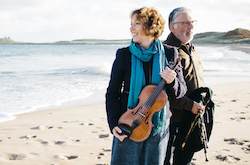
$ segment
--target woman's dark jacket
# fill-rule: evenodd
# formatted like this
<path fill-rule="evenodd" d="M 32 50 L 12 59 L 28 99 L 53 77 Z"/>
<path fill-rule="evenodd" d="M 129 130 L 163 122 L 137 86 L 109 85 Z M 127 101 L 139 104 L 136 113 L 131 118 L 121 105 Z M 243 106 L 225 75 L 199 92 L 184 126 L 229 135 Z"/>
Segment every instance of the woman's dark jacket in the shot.
<path fill-rule="evenodd" d="M 114 62 L 111 73 L 109 85 L 107 89 L 106 98 L 106 107 L 107 117 L 111 133 L 114 127 L 118 125 L 118 121 L 121 115 L 127 110 L 127 106 L 129 90 L 130 85 L 131 67 L 131 53 L 128 47 L 125 48 L 117 49 L 116 58 Z M 174 81 L 170 84 L 165 85 L 169 101 L 172 99 L 180 98 L 180 97 L 184 96 L 187 90 L 182 71 L 181 63 L 176 70 L 177 76 Z M 170 67 L 176 64 L 178 56 L 178 51 L 173 46 L 164 46 L 165 51 L 168 61 Z M 169 103 L 168 106 L 166 110 L 169 110 Z"/>

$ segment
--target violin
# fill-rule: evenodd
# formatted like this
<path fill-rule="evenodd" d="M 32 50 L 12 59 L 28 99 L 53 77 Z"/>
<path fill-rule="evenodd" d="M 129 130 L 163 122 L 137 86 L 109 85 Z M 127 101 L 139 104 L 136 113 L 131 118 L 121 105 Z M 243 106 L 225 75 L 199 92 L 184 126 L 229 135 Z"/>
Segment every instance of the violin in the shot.
<path fill-rule="evenodd" d="M 118 127 L 122 130 L 123 134 L 127 135 L 130 139 L 136 142 L 141 142 L 146 140 L 149 136 L 151 132 L 154 125 L 153 126 L 152 119 L 153 115 L 157 112 L 161 112 L 161 111 L 166 104 L 168 100 L 167 94 L 166 93 L 163 89 L 166 83 L 166 82 L 163 78 L 158 85 L 159 86 L 153 85 L 148 85 L 143 88 L 138 98 L 139 99 L 139 103 L 138 104 L 135 108 L 131 109 L 127 109 L 127 111 L 119 118 L 118 123 Z M 178 65 L 179 65 L 180 59 L 177 59 L 177 64 L 171 69 L 175 70 Z"/>

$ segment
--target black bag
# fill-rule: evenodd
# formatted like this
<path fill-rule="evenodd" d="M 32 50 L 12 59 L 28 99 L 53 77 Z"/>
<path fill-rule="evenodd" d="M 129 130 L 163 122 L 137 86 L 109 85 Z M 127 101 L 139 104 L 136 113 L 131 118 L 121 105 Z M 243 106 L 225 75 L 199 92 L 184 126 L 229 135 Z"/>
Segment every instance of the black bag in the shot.
<path fill-rule="evenodd" d="M 186 111 L 184 115 L 183 119 L 179 127 L 175 142 L 174 141 L 174 146 L 183 149 L 184 151 L 191 152 L 195 152 L 199 151 L 204 148 L 204 144 L 200 138 L 201 134 L 199 127 L 196 125 L 187 140 L 184 149 L 182 146 L 186 136 L 191 126 L 191 124 L 194 120 L 196 115 L 195 116 L 192 112 Z M 206 105 L 205 110 L 205 114 L 204 112 L 203 119 L 205 124 L 207 135 L 207 140 L 209 140 L 212 131 L 213 125 L 214 104 L 212 100 L 212 95 L 213 93 L 211 89 L 207 87 L 202 87 L 194 90 L 190 98 L 198 103 L 203 103 L 201 104 Z"/>

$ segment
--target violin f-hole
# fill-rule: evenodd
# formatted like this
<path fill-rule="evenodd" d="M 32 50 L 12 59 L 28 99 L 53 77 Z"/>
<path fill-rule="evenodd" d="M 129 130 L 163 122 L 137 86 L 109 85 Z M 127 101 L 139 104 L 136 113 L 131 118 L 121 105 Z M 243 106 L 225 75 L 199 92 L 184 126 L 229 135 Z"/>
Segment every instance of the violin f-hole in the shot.
<path fill-rule="evenodd" d="M 150 115 L 148 111 L 146 114 L 146 119 L 145 117 L 144 123 L 146 124 L 150 123 L 148 121 L 148 119 Z"/>
<path fill-rule="evenodd" d="M 136 115 L 141 108 L 140 106 L 135 112 L 133 111 L 132 110 L 132 115 Z"/>

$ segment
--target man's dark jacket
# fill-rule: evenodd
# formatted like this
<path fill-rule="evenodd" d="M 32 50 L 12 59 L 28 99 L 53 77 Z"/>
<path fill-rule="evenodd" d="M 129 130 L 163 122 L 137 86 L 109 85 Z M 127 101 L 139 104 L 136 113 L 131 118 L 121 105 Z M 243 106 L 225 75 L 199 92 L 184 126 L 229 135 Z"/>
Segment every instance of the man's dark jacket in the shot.
<path fill-rule="evenodd" d="M 184 45 L 180 42 L 180 40 L 175 37 L 173 33 L 170 33 L 168 37 L 163 43 L 165 45 L 170 45 L 176 47 L 179 53 L 179 56 L 182 58 L 181 63 L 183 67 L 183 73 L 188 91 L 187 92 L 185 96 L 180 99 L 176 100 L 172 100 L 170 103 L 171 109 L 173 116 L 171 117 L 171 121 L 174 122 L 180 122 L 186 110 L 187 111 L 191 111 L 193 105 L 193 101 L 189 98 L 192 92 L 196 89 L 204 86 L 203 73 L 203 68 L 201 64 L 200 58 L 198 54 L 194 48 L 193 44 L 191 42 L 190 46 Z"/>

